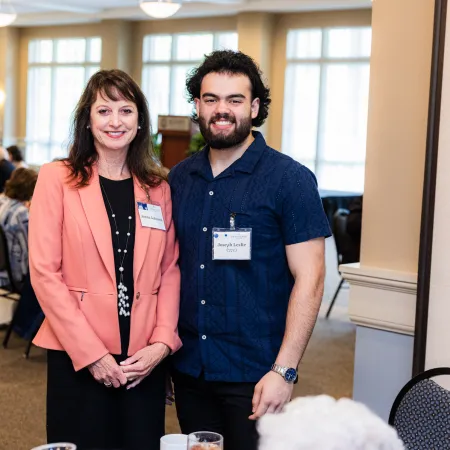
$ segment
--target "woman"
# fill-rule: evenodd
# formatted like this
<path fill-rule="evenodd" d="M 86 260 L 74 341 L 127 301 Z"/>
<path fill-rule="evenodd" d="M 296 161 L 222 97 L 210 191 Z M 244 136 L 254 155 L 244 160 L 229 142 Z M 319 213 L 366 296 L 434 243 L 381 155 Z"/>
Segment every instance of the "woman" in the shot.
<path fill-rule="evenodd" d="M 46 318 L 34 341 L 38 345 L 48 349 L 47 436 L 49 442 L 64 441 L 74 442 L 81 449 L 156 449 L 164 432 L 165 371 L 160 361 L 182 346 L 177 333 L 180 276 L 177 264 L 178 252 L 172 220 L 170 192 L 167 184 L 161 177 L 151 149 L 149 114 L 145 98 L 137 84 L 121 70 L 99 71 L 89 81 L 74 114 L 72 147 L 67 160 L 44 165 L 40 171 L 30 215 L 30 271 L 33 286 Z"/>
<path fill-rule="evenodd" d="M 8 156 L 10 162 L 17 168 L 27 168 L 28 166 L 25 162 L 23 158 L 21 150 L 15 145 L 14 145 L 7 148 Z"/>
<path fill-rule="evenodd" d="M 33 195 L 37 178 L 37 174 L 34 170 L 22 168 L 14 171 L 11 177 L 6 183 L 4 195 L 0 197 L 0 224 L 6 236 L 8 247 L 9 257 L 13 278 L 20 285 L 28 273 L 28 233 L 29 211 L 29 203 Z M 0 272 L 0 286 L 10 285 L 10 281 L 7 272 Z"/>

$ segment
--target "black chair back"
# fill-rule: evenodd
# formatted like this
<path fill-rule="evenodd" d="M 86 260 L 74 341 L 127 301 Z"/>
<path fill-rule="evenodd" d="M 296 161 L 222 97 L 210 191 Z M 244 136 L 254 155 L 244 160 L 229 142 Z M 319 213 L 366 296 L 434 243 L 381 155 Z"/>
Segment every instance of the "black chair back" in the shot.
<path fill-rule="evenodd" d="M 333 219 L 335 214 L 338 209 L 349 209 L 356 199 L 360 197 L 360 195 L 342 195 L 338 193 L 334 192 L 327 194 L 325 190 L 321 190 L 321 196 L 323 207 L 329 221 L 331 228 L 333 225 Z"/>
<path fill-rule="evenodd" d="M 338 269 L 340 264 L 355 262 L 350 256 L 354 246 L 351 237 L 346 231 L 349 212 L 349 210 L 340 207 L 334 214 L 331 229 L 332 227 L 333 237 L 335 242 L 337 257 L 337 263 Z M 342 277 L 334 294 L 326 313 L 326 318 L 329 317 L 344 281 Z"/>
<path fill-rule="evenodd" d="M 2 226 L 0 226 L 0 271 L 6 271 L 10 282 L 9 289 L 12 293 L 17 294 L 21 292 L 22 286 L 22 281 L 18 281 L 14 279 L 11 266 L 9 249 L 6 235 L 4 230 Z"/>
<path fill-rule="evenodd" d="M 19 301 L 14 316 L 13 331 L 26 340 L 32 340 L 37 332 L 44 319 L 44 315 L 41 308 L 31 284 L 30 274 L 28 274 L 25 278 Z"/>
<path fill-rule="evenodd" d="M 7 269 L 7 260 L 9 261 L 8 247 L 6 237 L 3 229 L 0 225 L 0 271 L 6 271 Z"/>
<path fill-rule="evenodd" d="M 354 248 L 354 244 L 351 238 L 348 234 L 346 230 L 347 220 L 349 214 L 349 210 L 341 208 L 336 211 L 333 218 L 333 234 L 335 242 L 338 260 L 338 264 L 345 264 L 350 263 L 357 262 L 353 257 L 355 249 Z"/>
<path fill-rule="evenodd" d="M 442 367 L 426 371 L 413 378 L 404 386 L 397 396 L 391 409 L 389 420 L 389 424 L 395 428 L 408 450 L 422 450 L 429 449 L 450 450 L 450 392 L 431 379 L 437 376 L 450 375 L 450 368 Z"/>

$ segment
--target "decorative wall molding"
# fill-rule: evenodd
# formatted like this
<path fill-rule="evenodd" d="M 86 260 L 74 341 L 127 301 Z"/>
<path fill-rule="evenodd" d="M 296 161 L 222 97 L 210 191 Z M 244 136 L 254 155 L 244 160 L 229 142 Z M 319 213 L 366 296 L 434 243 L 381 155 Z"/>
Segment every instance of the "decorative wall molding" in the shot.
<path fill-rule="evenodd" d="M 341 276 L 350 284 L 349 314 L 351 321 L 358 325 L 403 334 L 414 335 L 415 312 L 417 287 L 417 274 L 362 266 L 356 264 L 340 265 Z"/>
<path fill-rule="evenodd" d="M 86 6 L 78 6 L 76 0 L 62 2 L 57 0 L 23 1 L 16 0 L 17 5 L 15 5 L 18 17 L 12 26 L 19 27 L 72 24 L 83 23 L 94 23 L 109 19 L 116 20 L 153 20 L 140 9 L 136 0 L 134 5 L 130 7 L 130 0 L 111 0 L 108 8 L 102 8 Z M 328 11 L 362 9 L 371 9 L 371 0 L 231 0 L 198 0 L 194 2 L 184 2 L 182 7 L 172 19 L 180 19 L 225 16 L 229 16 L 244 13 L 260 12 L 279 13 L 291 13 L 317 11 Z"/>
<path fill-rule="evenodd" d="M 351 284 L 359 285 L 368 287 L 372 287 L 380 289 L 392 290 L 416 295 L 417 285 L 417 273 L 412 273 L 395 271 L 372 267 L 366 267 L 362 266 L 358 263 L 353 264 L 340 265 L 340 269 L 341 273 L 346 280 Z"/>

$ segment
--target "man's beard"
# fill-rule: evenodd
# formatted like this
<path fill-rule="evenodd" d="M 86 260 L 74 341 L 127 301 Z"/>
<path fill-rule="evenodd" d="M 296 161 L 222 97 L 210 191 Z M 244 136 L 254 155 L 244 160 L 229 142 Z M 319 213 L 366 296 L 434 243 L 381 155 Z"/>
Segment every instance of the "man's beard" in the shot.
<path fill-rule="evenodd" d="M 237 124 L 235 117 L 229 114 L 217 114 L 207 123 L 205 118 L 199 115 L 199 128 L 207 144 L 214 149 L 225 150 L 240 145 L 247 139 L 251 132 L 252 128 L 252 120 L 251 115 Z M 211 130 L 211 125 L 216 121 L 221 119 L 227 120 L 236 125 L 234 133 L 223 132 L 219 131 L 215 133 Z"/>

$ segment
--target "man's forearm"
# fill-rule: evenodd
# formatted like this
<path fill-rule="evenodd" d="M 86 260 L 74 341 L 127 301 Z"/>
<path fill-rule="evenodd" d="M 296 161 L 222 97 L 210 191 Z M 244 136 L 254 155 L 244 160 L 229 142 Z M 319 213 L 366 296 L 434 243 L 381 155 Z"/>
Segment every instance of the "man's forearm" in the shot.
<path fill-rule="evenodd" d="M 297 277 L 294 287 L 291 294 L 288 309 L 285 334 L 283 340 L 276 362 L 281 365 L 289 367 L 297 367 L 305 351 L 315 325 L 323 296 L 324 274 L 324 269 L 321 267 L 319 273 L 305 277 Z"/>

